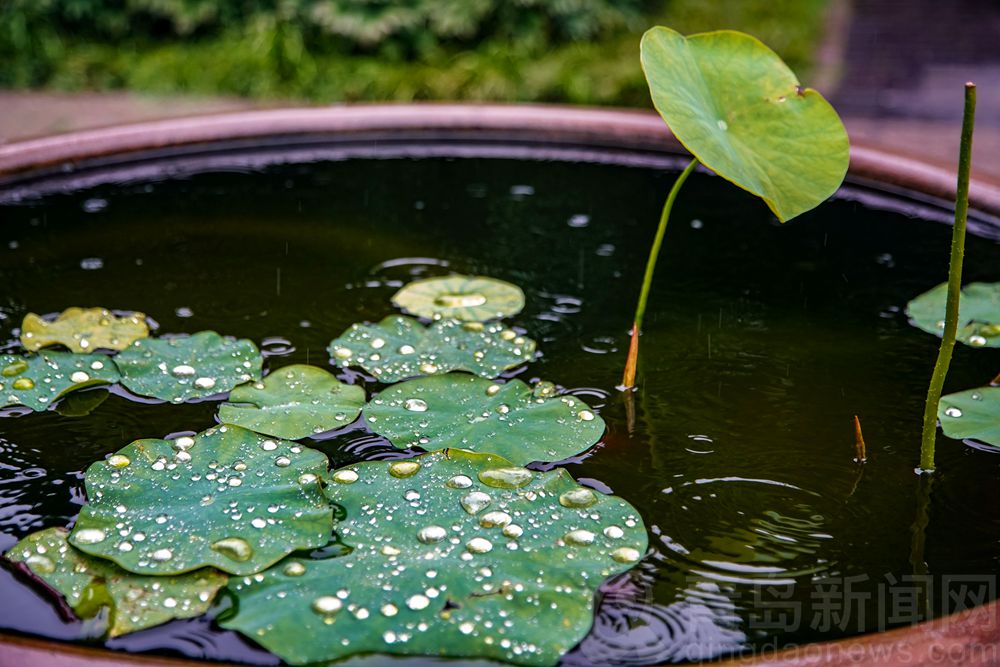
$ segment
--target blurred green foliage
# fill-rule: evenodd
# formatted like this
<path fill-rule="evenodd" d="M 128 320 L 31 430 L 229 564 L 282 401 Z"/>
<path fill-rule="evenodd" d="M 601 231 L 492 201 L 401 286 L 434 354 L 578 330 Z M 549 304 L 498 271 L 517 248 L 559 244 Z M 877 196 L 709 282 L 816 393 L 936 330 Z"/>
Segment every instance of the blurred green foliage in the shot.
<path fill-rule="evenodd" d="M 0 5 L 0 87 L 50 87 L 63 90 L 120 89 L 159 93 L 229 94 L 259 98 L 305 99 L 314 101 L 461 100 L 541 101 L 648 106 L 648 92 L 638 64 L 638 39 L 651 24 L 668 25 L 684 33 L 721 28 L 741 29 L 757 36 L 774 48 L 802 76 L 808 74 L 828 0 L 456 0 L 1 0 Z"/>

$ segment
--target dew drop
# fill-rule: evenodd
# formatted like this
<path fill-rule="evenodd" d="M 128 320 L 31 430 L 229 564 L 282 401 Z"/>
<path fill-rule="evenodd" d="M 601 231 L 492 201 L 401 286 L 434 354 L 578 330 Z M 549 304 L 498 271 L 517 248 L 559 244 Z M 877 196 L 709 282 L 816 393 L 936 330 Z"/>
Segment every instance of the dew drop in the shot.
<path fill-rule="evenodd" d="M 406 603 L 408 608 L 415 611 L 419 611 L 428 607 L 431 601 L 425 596 L 421 594 L 416 594 L 409 598 Z"/>
<path fill-rule="evenodd" d="M 384 616 L 389 617 L 393 617 L 398 613 L 398 609 L 395 605 L 391 603 L 387 603 L 381 607 L 380 611 Z"/>
<path fill-rule="evenodd" d="M 500 390 L 502 386 L 495 384 L 491 384 L 485 391 L 486 395 L 491 397 L 496 395 Z"/>
<path fill-rule="evenodd" d="M 33 389 L 35 385 L 34 381 L 30 378 L 24 377 L 18 377 L 11 385 L 13 389 L 21 391 L 25 391 Z"/>
<path fill-rule="evenodd" d="M 18 359 L 5 366 L 0 373 L 5 377 L 13 377 L 26 371 L 29 367 L 28 362 L 22 359 Z"/>
<path fill-rule="evenodd" d="M 419 366 L 419 370 L 423 373 L 429 375 L 437 373 L 439 367 L 434 364 L 427 362 L 423 363 Z"/>
<path fill-rule="evenodd" d="M 252 519 L 251 524 L 254 528 L 261 529 L 265 528 L 267 525 L 267 521 L 260 517 Z"/>
<path fill-rule="evenodd" d="M 611 558 L 617 562 L 626 563 L 633 563 L 638 561 L 641 555 L 639 551 L 630 547 L 622 547 L 611 552 Z"/>
<path fill-rule="evenodd" d="M 559 501 L 562 506 L 570 508 L 582 508 L 591 506 L 597 502 L 597 495 L 591 490 L 583 487 L 579 487 L 560 494 Z"/>
<path fill-rule="evenodd" d="M 398 461 L 390 464 L 389 471 L 392 476 L 398 478 L 407 478 L 417 474 L 421 468 L 421 463 L 414 461 Z"/>
<path fill-rule="evenodd" d="M 195 440 L 191 437 L 183 436 L 179 437 L 173 441 L 172 446 L 174 449 L 182 451 L 189 449 L 195 444 Z"/>
<path fill-rule="evenodd" d="M 446 486 L 455 489 L 463 489 L 471 487 L 473 482 L 470 477 L 463 475 L 457 475 L 446 481 Z"/>
<path fill-rule="evenodd" d="M 84 383 L 90 380 L 89 374 L 83 371 L 76 371 L 71 374 L 70 379 L 73 383 Z"/>
<path fill-rule="evenodd" d="M 49 574 L 55 572 L 55 563 L 49 558 L 43 555 L 34 554 L 28 557 L 25 561 L 29 568 L 40 574 Z"/>
<path fill-rule="evenodd" d="M 958 418 L 962 417 L 963 413 L 959 408 L 953 406 L 948 408 L 943 412 L 946 416 L 954 418 Z"/>
<path fill-rule="evenodd" d="M 341 600 L 335 596 L 322 596 L 315 599 L 312 603 L 312 610 L 318 614 L 327 615 L 327 616 L 335 614 L 342 608 L 343 604 Z"/>
<path fill-rule="evenodd" d="M 190 365 L 182 364 L 174 367 L 171 372 L 175 377 L 186 377 L 193 376 L 196 372 L 194 368 Z"/>
<path fill-rule="evenodd" d="M 283 573 L 287 576 L 291 576 L 295 577 L 303 575 L 306 571 L 306 567 L 300 562 L 294 561 L 287 564 L 283 569 Z"/>
<path fill-rule="evenodd" d="M 355 482 L 359 479 L 359 475 L 355 470 L 349 469 L 343 469 L 335 472 L 332 477 L 335 482 L 343 484 L 350 484 Z"/>
<path fill-rule="evenodd" d="M 420 528 L 417 533 L 417 539 L 424 544 L 430 544 L 435 543 L 445 538 L 447 534 L 446 528 L 436 525 L 431 525 Z"/>
<path fill-rule="evenodd" d="M 80 530 L 74 531 L 73 536 L 75 541 L 81 544 L 96 544 L 106 540 L 106 533 L 100 529 L 82 529 Z"/>
<path fill-rule="evenodd" d="M 568 532 L 563 538 L 565 542 L 575 545 L 588 545 L 593 543 L 595 539 L 594 533 L 583 529 L 579 529 Z"/>
<path fill-rule="evenodd" d="M 530 470 L 520 467 L 503 467 L 484 470 L 477 475 L 479 480 L 484 484 L 491 487 L 510 489 L 523 487 L 533 479 L 533 474 Z"/>
<path fill-rule="evenodd" d="M 404 408 L 409 411 L 416 412 L 425 412 L 428 408 L 426 401 L 418 398 L 409 398 L 404 403 Z"/>
<path fill-rule="evenodd" d="M 200 377 L 194 381 L 194 386 L 200 389 L 209 389 L 213 388 L 216 384 L 216 380 L 214 378 L 206 377 Z"/>
<path fill-rule="evenodd" d="M 291 459 L 286 456 L 280 456 L 275 459 L 275 465 L 279 467 L 288 467 L 291 463 Z"/>
<path fill-rule="evenodd" d="M 589 410 L 582 410 L 577 413 L 577 417 L 582 421 L 593 421 L 596 417 L 594 413 Z"/>
<path fill-rule="evenodd" d="M 154 551 L 151 555 L 153 560 L 163 562 L 172 559 L 173 555 L 172 551 L 169 549 L 163 548 Z"/>
<path fill-rule="evenodd" d="M 493 528 L 498 527 L 502 528 L 508 525 L 512 522 L 512 518 L 508 513 L 500 511 L 492 511 L 483 515 L 480 520 L 480 525 L 485 528 Z"/>
<path fill-rule="evenodd" d="M 487 297 L 479 293 L 459 294 L 442 294 L 435 297 L 434 301 L 435 305 L 446 308 L 464 308 L 475 307 L 483 305 L 487 302 Z"/>
<path fill-rule="evenodd" d="M 469 635 L 474 631 L 475 627 L 474 623 L 467 621 L 462 623 L 458 626 L 461 633 L 465 635 Z"/>
<path fill-rule="evenodd" d="M 345 347 L 339 347 L 334 350 L 334 354 L 335 358 L 342 360 L 346 360 L 352 358 L 352 351 Z"/>
<path fill-rule="evenodd" d="M 623 537 L 624 533 L 623 529 L 617 526 L 607 526 L 603 531 L 605 536 L 611 539 L 619 539 Z"/>
<path fill-rule="evenodd" d="M 478 491 L 473 491 L 462 498 L 460 502 L 462 507 L 469 514 L 473 516 L 488 506 L 491 502 L 490 496 L 485 493 Z"/>
<path fill-rule="evenodd" d="M 479 554 L 486 553 L 492 550 L 493 546 L 489 540 L 481 537 L 476 537 L 468 541 L 466 545 L 466 550 L 471 553 Z"/>
<path fill-rule="evenodd" d="M 172 597 L 168 597 L 163 600 L 163 606 L 169 609 L 175 608 L 178 603 L 176 599 Z"/>
<path fill-rule="evenodd" d="M 115 468 L 123 468 L 129 466 L 131 462 L 127 456 L 119 454 L 111 455 L 107 460 L 107 464 Z"/>
<path fill-rule="evenodd" d="M 523 530 L 520 525 L 515 524 L 511 524 L 504 527 L 502 531 L 503 535 L 509 538 L 515 539 L 519 537 L 523 534 Z"/>
<path fill-rule="evenodd" d="M 398 348 L 398 353 L 403 355 L 407 355 L 414 354 L 416 350 L 414 347 L 408 344 L 404 344 Z"/>
<path fill-rule="evenodd" d="M 237 537 L 229 537 L 216 541 L 211 545 L 211 549 L 234 561 L 245 562 L 252 558 L 253 552 L 251 545 L 244 539 Z M 154 559 L 157 555 L 154 553 Z"/>
<path fill-rule="evenodd" d="M 969 337 L 969 345 L 976 347 L 984 347 L 987 343 L 987 339 L 980 335 L 973 335 Z"/>
<path fill-rule="evenodd" d="M 265 451 L 272 451 L 278 448 L 277 443 L 271 440 L 266 440 L 261 443 L 261 448 Z"/>
<path fill-rule="evenodd" d="M 305 473 L 298 478 L 298 482 L 303 485 L 315 483 L 318 479 L 317 475 L 310 473 Z"/>

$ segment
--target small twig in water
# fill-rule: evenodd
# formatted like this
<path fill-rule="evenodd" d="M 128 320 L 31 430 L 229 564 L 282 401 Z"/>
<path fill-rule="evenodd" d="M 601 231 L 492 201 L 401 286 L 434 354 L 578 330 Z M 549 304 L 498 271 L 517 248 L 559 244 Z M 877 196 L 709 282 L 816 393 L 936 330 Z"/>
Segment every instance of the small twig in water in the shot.
<path fill-rule="evenodd" d="M 866 447 L 859 419 L 857 415 L 854 416 L 855 444 L 856 455 L 853 461 L 858 464 L 863 464 L 867 461 Z"/>

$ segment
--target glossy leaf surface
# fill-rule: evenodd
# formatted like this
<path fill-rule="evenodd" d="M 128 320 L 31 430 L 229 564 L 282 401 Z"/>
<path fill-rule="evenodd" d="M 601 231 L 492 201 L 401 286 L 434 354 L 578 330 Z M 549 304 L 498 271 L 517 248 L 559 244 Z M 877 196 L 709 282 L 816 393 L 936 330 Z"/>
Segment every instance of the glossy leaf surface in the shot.
<path fill-rule="evenodd" d="M 511 316 L 521 311 L 525 304 L 524 292 L 518 287 L 510 283 L 492 278 L 477 276 L 452 275 L 414 281 L 401 288 L 392 298 L 393 304 L 411 314 L 426 318 L 439 319 L 451 318 L 466 321 L 484 321 Z"/>
<path fill-rule="evenodd" d="M 74 352 L 87 353 L 100 349 L 123 350 L 136 340 L 148 337 L 149 331 L 145 314 L 138 312 L 118 317 L 105 308 L 84 308 L 71 307 L 59 314 L 55 320 L 48 321 L 31 312 L 23 320 L 20 338 L 25 348 L 32 351 L 51 345 L 62 344 Z"/>
<path fill-rule="evenodd" d="M 66 352 L 47 352 L 24 356 L 16 355 L 0 355 L 0 402 L 3 406 L 24 405 L 36 411 L 46 410 L 54 401 L 72 391 L 86 387 L 102 384 L 113 384 L 119 380 L 119 372 L 109 356 L 97 354 L 77 354 Z"/>
<path fill-rule="evenodd" d="M 973 347 L 1000 347 L 1000 283 L 971 283 L 962 288 L 959 309 L 957 340 Z M 943 283 L 910 301 L 905 311 L 912 325 L 941 337 L 944 328 L 945 308 L 947 297 L 947 283 Z"/>
<path fill-rule="evenodd" d="M 960 439 L 973 439 L 1000 448 L 1000 387 L 989 386 L 951 394 L 942 397 L 938 405 L 938 416 L 944 433 L 951 438 Z"/>

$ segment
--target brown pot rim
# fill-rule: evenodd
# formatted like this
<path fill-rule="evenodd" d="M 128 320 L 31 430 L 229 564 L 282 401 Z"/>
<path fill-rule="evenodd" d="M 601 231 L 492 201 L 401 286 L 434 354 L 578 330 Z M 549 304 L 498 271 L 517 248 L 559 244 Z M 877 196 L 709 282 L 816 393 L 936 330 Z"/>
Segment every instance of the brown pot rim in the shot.
<path fill-rule="evenodd" d="M 321 136 L 333 141 L 353 140 L 372 147 L 387 138 L 432 142 L 455 137 L 481 142 L 515 142 L 540 151 L 553 146 L 677 156 L 685 152 L 655 112 L 542 105 L 458 104 L 396 104 L 293 108 L 217 114 L 101 128 L 0 145 L 0 191 L 70 172 L 107 169 L 111 165 L 208 150 L 225 143 L 247 146 L 269 139 L 274 147 L 306 137 Z M 1000 600 L 960 613 L 908 627 L 841 640 L 813 644 L 711 665 L 835 666 L 874 663 L 920 665 L 1000 665 Z M 955 196 L 954 171 L 944 166 L 860 145 L 852 146 L 848 183 L 881 191 L 919 197 L 946 210 Z M 0 667 L 18 667 L 35 664 L 56 667 L 117 667 L 128 665 L 164 667 L 207 664 L 186 659 L 132 654 L 0 632 Z M 970 189 L 970 207 L 984 217 L 1000 220 L 1000 179 L 977 177 Z"/>

